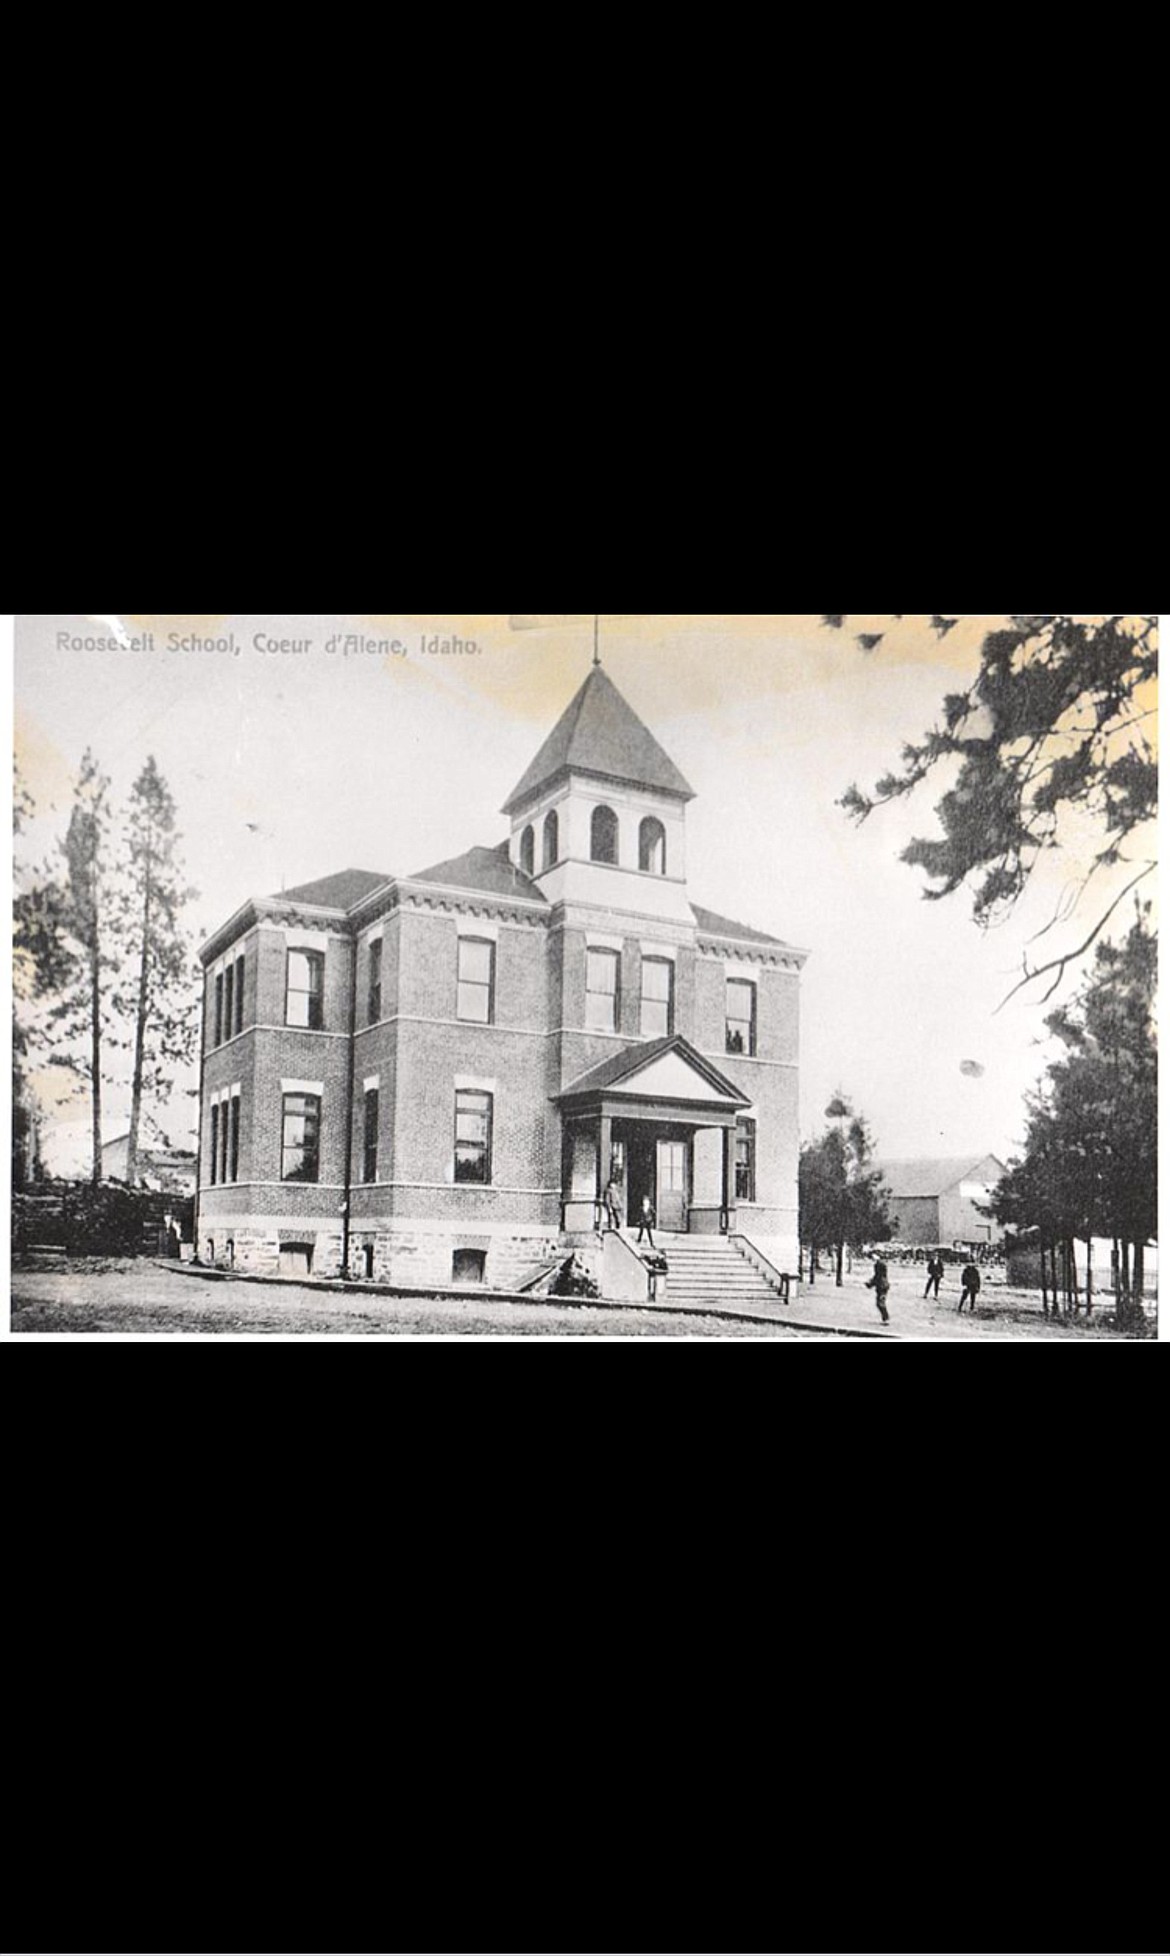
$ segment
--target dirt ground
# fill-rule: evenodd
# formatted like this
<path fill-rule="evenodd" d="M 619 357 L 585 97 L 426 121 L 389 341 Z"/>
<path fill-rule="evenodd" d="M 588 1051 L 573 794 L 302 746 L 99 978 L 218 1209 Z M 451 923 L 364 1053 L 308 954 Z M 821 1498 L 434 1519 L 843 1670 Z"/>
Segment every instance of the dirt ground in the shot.
<path fill-rule="evenodd" d="M 839 1290 L 829 1275 L 785 1308 L 776 1305 L 774 1322 L 688 1316 L 665 1309 L 622 1309 L 541 1302 L 513 1304 L 476 1296 L 456 1300 L 398 1299 L 318 1291 L 297 1285 L 201 1280 L 152 1263 L 91 1261 L 82 1266 L 64 1263 L 15 1268 L 12 1281 L 13 1334 L 211 1335 L 350 1335 L 408 1337 L 490 1336 L 812 1340 L 823 1337 L 825 1327 L 887 1341 L 1118 1340 L 1099 1315 L 1060 1324 L 1043 1319 L 1039 1295 L 990 1283 L 982 1294 L 978 1315 L 957 1317 L 959 1281 L 948 1274 L 940 1301 L 924 1301 L 925 1274 L 891 1265 L 890 1329 L 883 1332 L 872 1296 L 864 1287 L 869 1266 L 858 1267 Z"/>
<path fill-rule="evenodd" d="M 465 1336 L 808 1339 L 812 1334 L 777 1326 L 688 1317 L 661 1312 L 561 1306 L 545 1302 L 519 1305 L 477 1298 L 462 1300 L 403 1300 L 321 1292 L 295 1285 L 199 1281 L 157 1265 L 128 1262 L 74 1268 L 13 1270 L 12 1333 L 63 1334 L 261 1334 L 461 1337 Z"/>

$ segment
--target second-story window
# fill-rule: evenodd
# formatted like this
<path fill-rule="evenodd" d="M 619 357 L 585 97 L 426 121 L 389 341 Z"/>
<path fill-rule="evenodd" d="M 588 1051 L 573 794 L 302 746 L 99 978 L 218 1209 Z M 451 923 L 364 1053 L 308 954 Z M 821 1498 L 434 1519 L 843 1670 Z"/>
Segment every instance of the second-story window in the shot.
<path fill-rule="evenodd" d="M 235 1032 L 237 1036 L 243 1033 L 244 1019 L 244 986 L 245 958 L 241 955 L 237 960 L 235 970 Z"/>
<path fill-rule="evenodd" d="M 655 818 L 647 818 L 641 824 L 639 842 L 639 861 L 641 872 L 659 876 L 666 876 L 666 832 L 662 823 Z"/>
<path fill-rule="evenodd" d="M 227 1040 L 233 1037 L 235 1026 L 235 992 L 236 968 L 234 963 L 228 966 L 225 976 L 223 1038 Z"/>
<path fill-rule="evenodd" d="M 588 950 L 587 966 L 586 1026 L 588 1030 L 605 1033 L 617 1033 L 620 1026 L 620 956 L 616 951 L 608 949 Z"/>
<path fill-rule="evenodd" d="M 756 986 L 753 982 L 732 979 L 727 982 L 726 1052 L 731 1055 L 754 1056 L 756 1051 Z"/>
<path fill-rule="evenodd" d="M 218 1046 L 223 1043 L 224 1033 L 224 977 L 221 972 L 215 979 L 214 1046 Z"/>
<path fill-rule="evenodd" d="M 619 830 L 618 819 L 613 810 L 607 807 L 599 807 L 594 810 L 591 827 L 591 857 L 594 862 L 614 866 L 618 865 L 619 853 Z"/>
<path fill-rule="evenodd" d="M 369 944 L 369 977 L 367 1015 L 369 1024 L 374 1025 L 380 1022 L 382 1015 L 382 993 L 383 941 L 379 938 Z"/>
<path fill-rule="evenodd" d="M 289 1094 L 283 1097 L 282 1179 L 287 1182 L 317 1183 L 319 1179 L 320 1127 L 321 1098 L 314 1095 Z"/>
<path fill-rule="evenodd" d="M 325 959 L 322 953 L 290 949 L 288 957 L 288 977 L 286 1022 L 288 1026 L 321 1031 L 324 1026 L 324 983 Z"/>
<path fill-rule="evenodd" d="M 674 965 L 668 960 L 645 958 L 642 965 L 642 1036 L 646 1039 L 671 1037 L 673 1033 L 674 1001 Z"/>
<path fill-rule="evenodd" d="M 459 945 L 457 1017 L 462 1021 L 486 1025 L 494 1023 L 495 945 L 489 941 L 460 937 Z"/>

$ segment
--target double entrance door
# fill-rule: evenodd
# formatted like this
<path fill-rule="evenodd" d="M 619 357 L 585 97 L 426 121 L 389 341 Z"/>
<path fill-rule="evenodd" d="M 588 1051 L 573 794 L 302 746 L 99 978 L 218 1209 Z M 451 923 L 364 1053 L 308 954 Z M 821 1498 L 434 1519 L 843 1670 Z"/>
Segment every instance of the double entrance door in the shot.
<path fill-rule="evenodd" d="M 690 1197 L 690 1144 L 689 1137 L 663 1134 L 654 1129 L 630 1122 L 617 1138 L 626 1157 L 627 1223 L 636 1229 L 641 1222 L 644 1198 L 648 1195 L 654 1207 L 658 1229 L 668 1233 L 687 1232 Z"/>

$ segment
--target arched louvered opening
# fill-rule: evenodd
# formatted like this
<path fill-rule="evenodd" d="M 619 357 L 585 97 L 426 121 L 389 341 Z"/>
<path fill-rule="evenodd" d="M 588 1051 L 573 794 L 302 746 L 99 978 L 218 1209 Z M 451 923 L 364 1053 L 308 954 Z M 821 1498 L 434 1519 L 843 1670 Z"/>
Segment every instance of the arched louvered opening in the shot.
<path fill-rule="evenodd" d="M 666 832 L 662 823 L 655 818 L 647 818 L 641 823 L 639 847 L 639 863 L 642 872 L 659 876 L 666 876 Z"/>
<path fill-rule="evenodd" d="M 618 864 L 619 825 L 615 813 L 609 807 L 600 807 L 594 810 L 592 821 L 591 857 L 594 862 L 614 866 Z"/>
<path fill-rule="evenodd" d="M 551 811 L 546 818 L 544 826 L 544 843 L 543 867 L 546 872 L 559 861 L 559 819 L 556 811 Z"/>
<path fill-rule="evenodd" d="M 535 870 L 535 830 L 530 824 L 522 834 L 520 846 L 520 862 L 522 870 L 531 877 Z"/>

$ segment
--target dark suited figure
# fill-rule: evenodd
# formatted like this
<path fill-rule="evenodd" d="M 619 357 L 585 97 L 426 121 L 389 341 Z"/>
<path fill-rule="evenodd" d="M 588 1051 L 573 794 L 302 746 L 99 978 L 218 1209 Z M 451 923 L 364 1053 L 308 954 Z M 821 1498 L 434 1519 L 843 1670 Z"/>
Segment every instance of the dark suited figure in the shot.
<path fill-rule="evenodd" d="M 929 1258 L 927 1264 L 928 1281 L 924 1295 L 928 1300 L 933 1294 L 936 1300 L 939 1296 L 941 1280 L 944 1273 L 944 1265 L 941 1256 L 935 1255 Z"/>
<path fill-rule="evenodd" d="M 609 1228 L 614 1231 L 620 1231 L 622 1225 L 621 1206 L 621 1189 L 615 1177 L 612 1176 L 605 1190 L 605 1204 Z"/>
<path fill-rule="evenodd" d="M 961 1315 L 965 1304 L 969 1303 L 973 1316 L 976 1306 L 976 1302 L 981 1290 L 981 1276 L 977 1267 L 970 1263 L 963 1271 L 962 1281 L 963 1287 L 959 1310 Z"/>
<path fill-rule="evenodd" d="M 880 1259 L 875 1262 L 873 1275 L 865 1287 L 875 1292 L 875 1301 L 883 1322 L 887 1325 L 890 1321 L 887 1303 L 890 1286 L 889 1272 L 886 1263 Z"/>
<path fill-rule="evenodd" d="M 643 1200 L 637 1244 L 640 1246 L 644 1238 L 648 1238 L 651 1250 L 655 1249 L 653 1231 L 656 1224 L 656 1212 L 651 1198 L 647 1195 Z"/>

